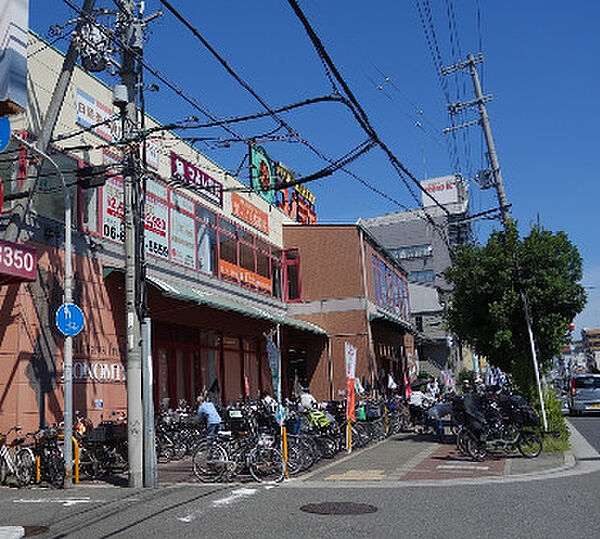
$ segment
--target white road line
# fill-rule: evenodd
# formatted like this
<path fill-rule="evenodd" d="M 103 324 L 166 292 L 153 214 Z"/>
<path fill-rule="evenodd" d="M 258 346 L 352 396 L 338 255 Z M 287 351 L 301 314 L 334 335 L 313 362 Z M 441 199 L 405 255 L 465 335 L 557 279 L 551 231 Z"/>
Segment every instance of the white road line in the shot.
<path fill-rule="evenodd" d="M 489 466 L 474 465 L 460 464 L 449 464 L 447 465 L 438 465 L 435 469 L 444 469 L 465 470 L 489 470 Z"/>
<path fill-rule="evenodd" d="M 215 508 L 227 506 L 235 502 L 248 497 L 256 493 L 259 489 L 249 488 L 241 488 L 239 489 L 233 490 L 229 496 L 213 501 L 210 505 L 210 507 Z M 185 516 L 176 518 L 181 522 L 190 523 L 203 514 L 203 510 L 197 510 Z"/>
<path fill-rule="evenodd" d="M 59 503 L 66 507 L 78 504 L 93 503 L 103 503 L 107 500 L 93 500 L 88 497 L 82 497 L 80 498 L 65 498 L 57 499 L 53 498 L 23 499 L 17 499 L 12 501 L 15 503 L 31 503 L 35 504 L 48 503 Z"/>
<path fill-rule="evenodd" d="M 25 529 L 21 526 L 0 526 L 0 539 L 19 539 L 25 536 Z"/>

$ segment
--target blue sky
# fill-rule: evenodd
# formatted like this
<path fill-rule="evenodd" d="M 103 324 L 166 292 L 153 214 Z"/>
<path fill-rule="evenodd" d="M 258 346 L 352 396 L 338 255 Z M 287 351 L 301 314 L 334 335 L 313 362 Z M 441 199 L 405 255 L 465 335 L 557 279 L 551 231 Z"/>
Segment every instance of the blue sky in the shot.
<path fill-rule="evenodd" d="M 368 2 L 353 0 L 298 0 L 301 7 L 382 140 L 416 178 L 434 177 L 459 172 L 468 179 L 485 166 L 484 146 L 480 128 L 474 126 L 457 132 L 455 139 L 440 132 L 449 124 L 446 93 L 452 101 L 473 99 L 471 80 L 466 73 L 439 78 L 425 35 L 446 66 L 471 53 L 483 52 L 486 62 L 479 66 L 484 93 L 494 94 L 488 108 L 509 202 L 523 234 L 537 221 L 548 230 L 566 232 L 584 259 L 584 284 L 589 295 L 588 307 L 576 320 L 577 327 L 600 327 L 600 253 L 596 236 L 600 195 L 598 167 L 600 105 L 597 95 L 600 85 L 597 57 L 600 46 L 600 3 L 592 1 L 520 0 L 391 0 Z M 333 89 L 310 42 L 288 3 L 280 0 L 199 2 L 195 0 L 170 0 L 173 5 L 272 109 L 331 93 Z M 364 134 L 348 110 L 338 103 L 321 103 L 280 115 L 299 136 L 292 137 L 283 129 L 265 137 L 278 126 L 272 118 L 234 125 L 235 136 L 220 129 L 201 129 L 185 134 L 209 139 L 195 143 L 197 148 L 226 169 L 237 171 L 246 151 L 245 143 L 227 139 L 257 136 L 271 156 L 304 177 L 328 164 L 298 139 L 306 140 L 322 155 L 337 160 L 366 139 Z M 145 60 L 217 118 L 226 118 L 265 111 L 263 107 L 231 77 L 187 29 L 165 10 L 165 15 L 150 25 L 145 50 Z M 308 185 L 316 197 L 317 214 L 321 223 L 350 222 L 418 205 L 382 151 L 375 148 L 346 167 L 352 173 L 393 200 L 383 198 L 343 171 Z M 146 82 L 158 84 L 159 92 L 146 92 L 147 111 L 162 122 L 180 121 L 192 115 L 204 120 L 202 114 L 146 72 Z M 30 27 L 46 38 L 49 26 L 71 19 L 75 13 L 61 0 L 30 0 Z M 471 184 L 470 193 L 474 213 L 497 207 L 495 194 Z M 482 243 L 499 221 L 479 221 L 475 229 Z M 161 7 L 158 0 L 146 0 L 146 15 Z M 68 39 L 60 39 L 55 45 L 64 51 Z M 109 0 L 97 0 L 98 6 L 113 6 Z M 476 118 L 472 111 L 456 123 Z M 246 162 L 239 175 L 247 180 Z"/>

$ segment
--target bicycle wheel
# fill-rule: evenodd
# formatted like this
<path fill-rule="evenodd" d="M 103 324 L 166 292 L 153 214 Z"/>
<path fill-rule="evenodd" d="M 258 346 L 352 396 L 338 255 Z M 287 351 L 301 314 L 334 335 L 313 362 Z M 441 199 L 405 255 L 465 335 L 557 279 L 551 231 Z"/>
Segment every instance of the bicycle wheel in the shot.
<path fill-rule="evenodd" d="M 19 486 L 25 486 L 33 482 L 35 475 L 35 458 L 33 452 L 29 449 L 23 448 L 18 451 L 15 456 L 15 475 Z"/>
<path fill-rule="evenodd" d="M 285 473 L 285 462 L 279 450 L 272 447 L 257 446 L 250 453 L 248 462 L 251 476 L 258 482 L 273 482 L 277 483 L 282 481 Z"/>
<path fill-rule="evenodd" d="M 540 437 L 536 434 L 532 432 L 521 432 L 519 438 L 518 443 L 518 447 L 519 451 L 524 457 L 529 458 L 533 458 L 537 457 L 540 453 L 542 448 L 542 443 Z"/>
<path fill-rule="evenodd" d="M 216 443 L 208 445 L 202 445 L 198 446 L 192 458 L 192 464 L 193 472 L 200 481 L 205 482 L 213 482 L 218 481 L 227 470 L 228 456 L 224 448 Z"/>
<path fill-rule="evenodd" d="M 0 457 L 0 484 L 5 484 L 7 479 L 8 473 L 8 467 L 4 458 L 5 457 Z"/>
<path fill-rule="evenodd" d="M 95 479 L 100 475 L 101 467 L 100 463 L 94 451 L 91 449 L 81 446 L 79 454 L 79 470 L 81 475 L 88 479 Z"/>
<path fill-rule="evenodd" d="M 485 442 L 480 442 L 476 440 L 470 435 L 467 439 L 467 445 L 468 454 L 475 460 L 480 462 L 484 460 L 488 456 L 488 452 L 485 446 Z"/>
<path fill-rule="evenodd" d="M 57 449 L 47 451 L 43 457 L 42 468 L 44 472 L 43 477 L 51 487 L 55 488 L 63 488 L 65 481 L 65 463 L 59 449 Z"/>

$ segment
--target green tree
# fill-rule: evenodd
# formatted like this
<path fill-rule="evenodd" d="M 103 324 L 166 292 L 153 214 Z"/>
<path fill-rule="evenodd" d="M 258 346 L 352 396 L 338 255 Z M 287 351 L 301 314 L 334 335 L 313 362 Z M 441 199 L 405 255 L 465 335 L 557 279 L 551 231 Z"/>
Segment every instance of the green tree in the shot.
<path fill-rule="evenodd" d="M 447 314 L 448 327 L 477 353 L 512 376 L 520 389 L 532 396 L 535 380 L 523 303 L 521 293 L 525 294 L 531 312 L 540 368 L 544 372 L 550 367 L 552 358 L 561 352 L 564 336 L 573 318 L 584 308 L 586 300 L 585 291 L 579 283 L 582 277 L 582 262 L 579 253 L 564 232 L 552 233 L 534 225 L 527 237 L 520 239 L 515 224 L 509 222 L 505 230 L 493 232 L 485 246 L 462 245 L 454 252 L 453 265 L 446 270 L 445 275 L 454 288 Z"/>

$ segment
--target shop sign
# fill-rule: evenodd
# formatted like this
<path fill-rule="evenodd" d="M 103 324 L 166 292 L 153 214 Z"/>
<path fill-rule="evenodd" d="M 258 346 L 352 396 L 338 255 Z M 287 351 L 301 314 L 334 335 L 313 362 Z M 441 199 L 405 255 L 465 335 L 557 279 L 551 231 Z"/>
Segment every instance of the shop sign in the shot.
<path fill-rule="evenodd" d="M 124 243 L 124 202 L 123 181 L 117 178 L 108 177 L 103 188 L 102 220 L 103 224 L 102 235 L 105 238 L 118 243 Z"/>
<path fill-rule="evenodd" d="M 236 193 L 232 193 L 232 214 L 238 217 L 250 225 L 264 233 L 269 234 L 269 227 L 268 214 L 257 207 Z"/>
<path fill-rule="evenodd" d="M 168 208 L 167 204 L 151 196 L 147 196 L 145 207 L 145 222 L 144 226 L 145 232 L 145 248 L 147 253 L 160 258 L 168 259 L 169 251 L 168 238 L 169 240 L 168 219 Z"/>
<path fill-rule="evenodd" d="M 37 252 L 35 248 L 21 244 L 0 240 L 0 281 L 4 281 L 7 276 L 12 282 L 31 281 L 35 280 L 37 267 Z"/>
<path fill-rule="evenodd" d="M 110 108 L 96 100 L 96 99 L 78 88 L 76 95 L 76 120 L 79 125 L 88 128 L 96 125 L 91 131 L 102 138 L 111 142 L 120 138 L 120 123 L 114 112 Z"/>
<path fill-rule="evenodd" d="M 264 199 L 271 204 L 275 204 L 275 176 L 273 172 L 273 165 L 265 149 L 262 147 L 251 144 L 249 148 L 250 176 L 250 187 Z"/>
<path fill-rule="evenodd" d="M 219 266 L 221 275 L 225 276 L 232 279 L 238 280 L 243 284 L 257 287 L 266 291 L 271 291 L 272 287 L 271 279 L 265 277 L 246 269 L 224 260 L 219 260 Z"/>
<path fill-rule="evenodd" d="M 191 188 L 198 194 L 221 208 L 223 203 L 223 185 L 219 182 L 182 157 L 172 151 L 170 155 L 171 161 L 171 178 L 176 181 L 180 182 L 187 187 Z"/>
<path fill-rule="evenodd" d="M 278 185 L 279 200 L 277 206 L 285 213 L 297 222 L 304 224 L 317 224 L 317 219 L 314 205 L 316 199 L 315 195 L 302 184 L 293 185 L 293 192 L 283 186 L 293 183 L 296 179 L 294 173 L 279 162 L 275 164 L 276 181 Z"/>
<path fill-rule="evenodd" d="M 277 162 L 275 166 L 275 170 L 276 174 L 281 180 L 284 185 L 296 181 L 295 173 L 286 168 L 281 162 Z M 294 190 L 300 194 L 311 206 L 314 206 L 316 199 L 315 195 L 303 184 L 297 184 L 293 186 Z"/>
<path fill-rule="evenodd" d="M 120 383 L 126 381 L 126 370 L 124 366 L 118 363 L 96 362 L 78 361 L 74 361 L 72 369 L 73 381 L 77 383 L 85 383 L 89 381 L 104 383 Z"/>

